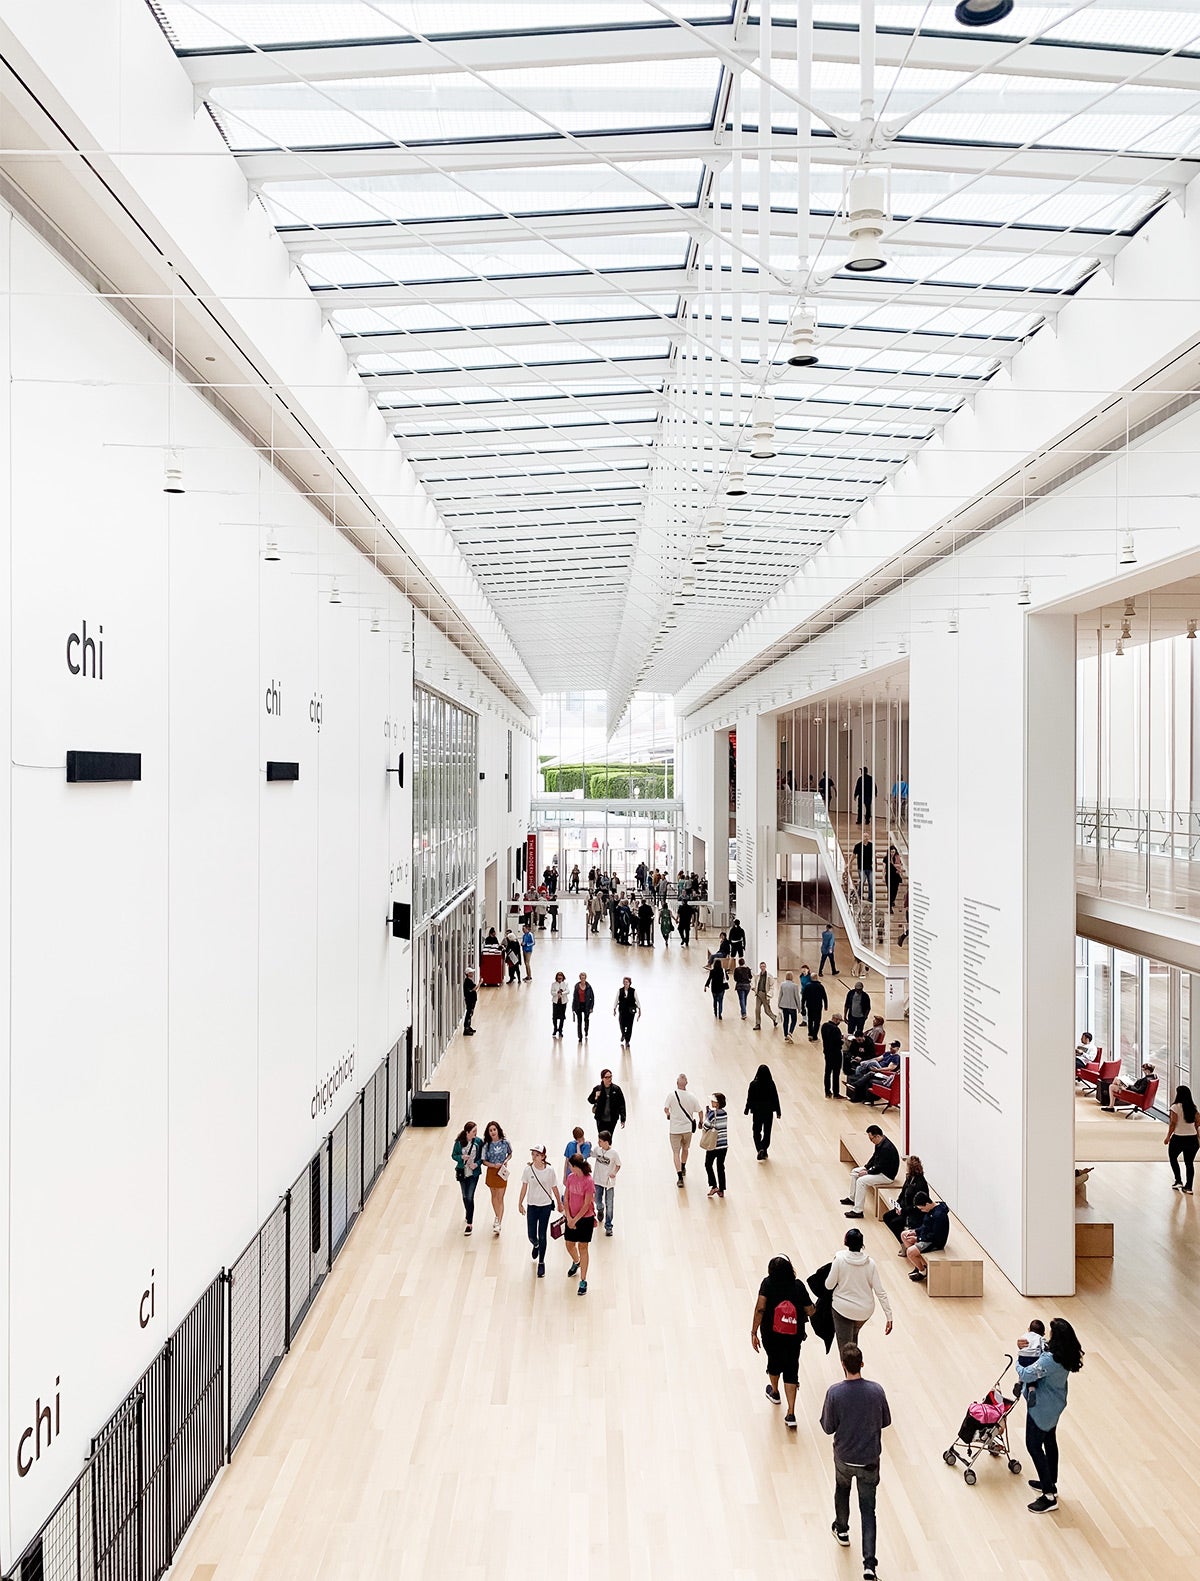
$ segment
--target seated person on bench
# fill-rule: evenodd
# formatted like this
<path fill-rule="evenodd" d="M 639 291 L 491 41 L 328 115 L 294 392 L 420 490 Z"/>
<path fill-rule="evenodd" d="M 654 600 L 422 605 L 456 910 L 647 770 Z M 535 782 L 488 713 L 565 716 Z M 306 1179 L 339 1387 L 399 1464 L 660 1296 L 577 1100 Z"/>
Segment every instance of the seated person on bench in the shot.
<path fill-rule="evenodd" d="M 1099 1102 L 1106 1112 L 1112 1112 L 1117 1105 L 1130 1101 L 1123 1094 L 1143 1095 L 1155 1077 L 1155 1068 L 1150 1062 L 1142 1065 L 1140 1078 L 1131 1083 L 1125 1083 L 1118 1077 L 1111 1085 L 1107 1083 L 1098 1084 L 1103 1091 L 1098 1093 Z"/>
<path fill-rule="evenodd" d="M 852 1085 L 848 1093 L 849 1101 L 875 1103 L 870 1093 L 871 1085 L 881 1076 L 888 1076 L 900 1066 L 900 1040 L 894 1040 L 888 1049 L 875 1057 L 860 1061 L 855 1070 Z"/>
<path fill-rule="evenodd" d="M 854 1184 L 854 1197 L 840 1199 L 850 1209 L 844 1217 L 858 1219 L 863 1218 L 863 1207 L 869 1187 L 894 1184 L 900 1170 L 900 1156 L 895 1144 L 888 1139 L 879 1125 L 870 1125 L 866 1133 L 875 1148 L 866 1164 L 851 1171 Z"/>
<path fill-rule="evenodd" d="M 913 1269 L 910 1278 L 915 1282 L 922 1282 L 929 1276 L 925 1253 L 943 1250 L 947 1244 L 950 1224 L 948 1207 L 942 1202 L 932 1203 L 927 1194 L 921 1193 L 916 1196 L 914 1205 L 920 1220 L 915 1228 L 902 1231 L 901 1240 Z"/>

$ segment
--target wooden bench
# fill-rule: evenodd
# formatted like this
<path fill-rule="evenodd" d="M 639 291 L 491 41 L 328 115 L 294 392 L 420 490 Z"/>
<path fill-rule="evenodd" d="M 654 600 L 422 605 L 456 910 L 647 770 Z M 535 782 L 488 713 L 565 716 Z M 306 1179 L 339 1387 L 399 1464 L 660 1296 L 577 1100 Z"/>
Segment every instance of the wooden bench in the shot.
<path fill-rule="evenodd" d="M 1114 1224 L 1102 1218 L 1096 1210 L 1090 1207 L 1077 1207 L 1075 1211 L 1075 1255 L 1077 1259 L 1112 1259 L 1114 1255 Z"/>
<path fill-rule="evenodd" d="M 952 1298 L 963 1297 L 981 1297 L 983 1293 L 983 1258 L 965 1258 L 949 1256 L 945 1251 L 926 1254 L 928 1277 L 923 1283 L 930 1297 Z M 876 1188 L 876 1217 L 880 1219 L 897 1204 L 900 1189 L 892 1187 Z M 960 1236 L 969 1239 L 959 1225 L 958 1232 Z"/>

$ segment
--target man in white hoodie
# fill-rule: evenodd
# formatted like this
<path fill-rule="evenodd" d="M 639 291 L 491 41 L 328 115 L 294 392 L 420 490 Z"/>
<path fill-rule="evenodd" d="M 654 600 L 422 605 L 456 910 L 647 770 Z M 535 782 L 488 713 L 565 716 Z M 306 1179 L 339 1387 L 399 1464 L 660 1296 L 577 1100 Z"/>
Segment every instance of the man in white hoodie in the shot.
<path fill-rule="evenodd" d="M 880 1279 L 876 1263 L 863 1251 L 863 1236 L 860 1230 L 853 1228 L 845 1232 L 844 1249 L 833 1258 L 826 1280 L 826 1289 L 831 1292 L 836 1342 L 839 1354 L 845 1345 L 857 1343 L 860 1330 L 873 1314 L 877 1297 L 886 1317 L 885 1335 L 892 1333 L 893 1321 L 889 1299 Z"/>

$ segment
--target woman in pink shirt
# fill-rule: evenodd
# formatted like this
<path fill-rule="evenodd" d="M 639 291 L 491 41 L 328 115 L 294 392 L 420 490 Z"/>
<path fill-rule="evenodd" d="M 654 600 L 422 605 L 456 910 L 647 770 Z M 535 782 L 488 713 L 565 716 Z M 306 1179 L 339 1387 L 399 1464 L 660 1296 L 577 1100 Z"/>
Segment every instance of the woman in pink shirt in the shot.
<path fill-rule="evenodd" d="M 563 1195 L 566 1220 L 565 1243 L 572 1260 L 568 1277 L 580 1274 L 578 1294 L 586 1294 L 590 1245 L 595 1224 L 595 1194 L 589 1161 L 578 1151 L 570 1159 Z"/>

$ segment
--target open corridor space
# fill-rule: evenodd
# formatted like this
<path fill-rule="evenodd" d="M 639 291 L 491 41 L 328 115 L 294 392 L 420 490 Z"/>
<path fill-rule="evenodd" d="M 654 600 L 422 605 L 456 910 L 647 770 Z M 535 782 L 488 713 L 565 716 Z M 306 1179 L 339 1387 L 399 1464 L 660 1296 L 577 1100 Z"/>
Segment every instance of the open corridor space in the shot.
<path fill-rule="evenodd" d="M 584 940 L 572 912 L 567 935 L 538 937 L 531 984 L 482 991 L 473 1041 L 456 1037 L 434 1082 L 452 1090 L 451 1128 L 407 1131 L 239 1449 L 182 1549 L 175 1571 L 182 1581 L 392 1581 L 403 1577 L 495 1581 L 542 1576 L 855 1579 L 860 1573 L 855 1509 L 849 1552 L 832 1540 L 832 1459 L 816 1417 L 837 1365 L 812 1335 L 802 1349 L 797 1433 L 764 1398 L 763 1364 L 748 1342 L 755 1294 L 771 1254 L 790 1253 L 802 1278 L 830 1259 L 846 1230 L 838 1133 L 868 1124 L 867 1110 L 822 1099 L 820 1057 L 802 1032 L 795 1045 L 739 1019 L 732 991 L 718 1025 L 704 989 L 704 948 L 621 949 L 602 935 Z M 1032 1581 L 1188 1574 L 1200 1549 L 1200 1434 L 1193 1387 L 1200 1206 L 1171 1192 L 1165 1163 L 1101 1165 L 1090 1195 L 1116 1221 L 1116 1260 L 1080 1262 L 1079 1295 L 1064 1301 L 1023 1300 L 989 1262 L 982 1299 L 936 1300 L 910 1281 L 890 1233 L 869 1215 L 862 1226 L 895 1308 L 895 1331 L 885 1339 L 879 1312 L 862 1334 L 868 1374 L 884 1384 L 891 1403 L 879 1498 L 879 1575 L 887 1581 L 1020 1576 Z M 516 1203 L 520 1170 L 514 1167 L 502 1235 L 493 1238 L 486 1188 L 479 1188 L 474 1238 L 466 1239 L 449 1150 L 463 1121 L 499 1119 L 523 1168 L 530 1143 L 546 1142 L 557 1170 L 574 1124 L 595 1135 L 585 1098 L 607 1064 L 629 1100 L 612 1238 L 594 1242 L 588 1294 L 579 1296 L 561 1243 L 551 1245 L 546 1278 L 538 1282 Z M 984 1457 L 975 1488 L 941 1462 L 968 1405 L 989 1387 L 1031 1317 L 1063 1314 L 1075 1324 L 1087 1354 L 1063 1421 L 1059 1512 L 1030 1516 L 1026 1481 Z M 725 1090 L 731 1115 L 727 1197 L 708 1199 L 701 1150 L 693 1148 L 685 1189 L 677 1190 L 662 1107 L 681 1069 L 697 1094 Z M 585 969 L 598 994 L 589 1042 L 550 1038 L 549 982 Z M 771 1064 L 783 1107 L 767 1163 L 757 1163 L 742 1105 L 758 1062 Z M 645 1008 L 628 1055 L 620 1053 L 612 996 L 628 970 Z"/>

